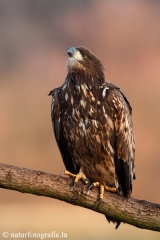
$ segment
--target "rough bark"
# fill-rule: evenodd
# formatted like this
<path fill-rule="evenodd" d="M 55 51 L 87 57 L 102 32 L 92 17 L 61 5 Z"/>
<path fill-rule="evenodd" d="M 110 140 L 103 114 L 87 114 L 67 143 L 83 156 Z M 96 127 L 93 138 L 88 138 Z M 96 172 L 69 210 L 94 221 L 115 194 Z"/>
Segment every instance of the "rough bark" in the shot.
<path fill-rule="evenodd" d="M 147 229 L 155 231 L 160 231 L 160 205 L 148 202 L 143 200 L 139 200 L 131 198 L 125 198 L 117 194 L 105 192 L 102 204 L 98 204 L 98 189 L 93 189 L 87 194 L 86 190 L 86 186 L 80 180 L 77 185 L 73 190 L 72 183 L 73 185 L 73 180 L 69 178 L 55 175 L 43 172 L 22 168 L 17 167 L 0 163 L 0 188 L 4 188 L 21 192 L 26 193 L 58 199 L 72 204 L 87 208 L 92 210 L 115 218 L 118 220 L 143 229 Z"/>

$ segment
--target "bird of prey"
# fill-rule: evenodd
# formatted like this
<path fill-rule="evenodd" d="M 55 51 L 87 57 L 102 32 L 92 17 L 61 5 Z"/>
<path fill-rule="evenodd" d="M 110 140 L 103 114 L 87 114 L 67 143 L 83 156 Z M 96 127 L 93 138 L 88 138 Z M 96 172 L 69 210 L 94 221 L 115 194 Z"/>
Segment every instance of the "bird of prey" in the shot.
<path fill-rule="evenodd" d="M 65 81 L 62 86 L 50 91 L 49 95 L 52 95 L 51 112 L 52 123 L 55 136 L 66 170 L 63 173 L 74 178 L 74 187 L 80 178 L 87 184 L 88 180 L 92 183 L 89 188 L 96 187 L 100 187 L 100 199 L 103 199 L 104 190 L 121 193 L 126 197 L 130 197 L 132 190 L 132 180 L 135 179 L 135 166 L 134 162 L 135 154 L 135 142 L 132 118 L 132 109 L 127 99 L 120 89 L 111 83 L 105 80 L 103 64 L 100 61 L 91 51 L 81 45 L 80 47 L 69 47 L 66 52 L 68 56 L 67 67 L 68 72 Z M 117 222 L 117 227 L 121 223 L 107 216 L 105 217 L 110 221 Z"/>

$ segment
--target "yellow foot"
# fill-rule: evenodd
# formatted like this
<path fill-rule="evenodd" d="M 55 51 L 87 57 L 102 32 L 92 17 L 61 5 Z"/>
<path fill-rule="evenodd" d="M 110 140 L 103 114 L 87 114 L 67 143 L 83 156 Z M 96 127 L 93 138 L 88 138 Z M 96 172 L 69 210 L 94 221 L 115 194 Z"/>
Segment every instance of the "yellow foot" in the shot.
<path fill-rule="evenodd" d="M 114 187 L 109 187 L 104 184 L 105 185 L 101 185 L 99 182 L 95 182 L 93 183 L 89 186 L 88 191 L 92 188 L 95 187 L 99 187 L 100 189 L 99 202 L 101 202 L 103 198 L 104 194 L 104 190 L 105 190 L 116 193 L 117 191 L 118 190 Z"/>
<path fill-rule="evenodd" d="M 85 184 L 88 184 L 89 183 L 89 179 L 81 172 L 80 172 L 77 174 L 73 174 L 66 170 L 64 170 L 59 174 L 62 175 L 63 174 L 68 176 L 72 178 L 75 178 L 73 183 L 73 187 L 75 187 L 77 183 L 81 178 Z"/>

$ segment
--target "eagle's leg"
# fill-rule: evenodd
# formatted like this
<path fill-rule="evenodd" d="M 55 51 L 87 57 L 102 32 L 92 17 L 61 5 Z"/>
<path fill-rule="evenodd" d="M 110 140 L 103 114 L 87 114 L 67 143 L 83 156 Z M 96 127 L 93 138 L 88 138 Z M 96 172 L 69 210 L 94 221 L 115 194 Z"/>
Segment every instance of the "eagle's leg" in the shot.
<path fill-rule="evenodd" d="M 89 180 L 81 170 L 81 168 L 78 174 L 73 174 L 70 172 L 66 170 L 65 170 L 60 173 L 68 176 L 72 178 L 75 178 L 73 183 L 73 187 L 75 187 L 77 183 L 81 178 L 85 184 L 88 184 L 89 182 Z"/>
<path fill-rule="evenodd" d="M 103 185 L 98 182 L 95 182 L 93 183 L 89 186 L 88 191 L 92 188 L 95 187 L 99 187 L 100 191 L 99 200 L 100 203 L 102 201 L 104 194 L 104 190 L 105 190 L 116 193 L 117 191 L 118 190 L 114 187 L 109 187 L 104 184 L 105 185 Z"/>

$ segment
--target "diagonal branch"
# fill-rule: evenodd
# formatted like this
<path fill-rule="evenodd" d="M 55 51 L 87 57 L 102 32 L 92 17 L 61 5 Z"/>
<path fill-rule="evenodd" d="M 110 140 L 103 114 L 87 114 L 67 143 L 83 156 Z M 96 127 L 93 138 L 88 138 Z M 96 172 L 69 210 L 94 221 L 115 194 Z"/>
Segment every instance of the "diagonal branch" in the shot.
<path fill-rule="evenodd" d="M 24 168 L 17 167 L 0 163 L 0 188 L 4 188 L 30 194 L 39 195 L 49 197 L 57 199 L 76 205 L 87 208 L 100 213 L 113 217 L 122 222 L 127 223 L 140 228 L 147 229 L 155 231 L 160 231 L 160 205 L 152 203 L 142 200 L 138 200 L 131 198 L 128 199 L 113 193 L 105 192 L 103 202 L 99 205 L 97 201 L 98 195 L 98 190 L 96 189 L 91 190 L 89 194 L 86 193 L 86 186 L 79 181 L 75 189 L 73 189 L 72 184 L 72 180 L 68 178 L 55 175 L 39 171 L 32 170 Z"/>

